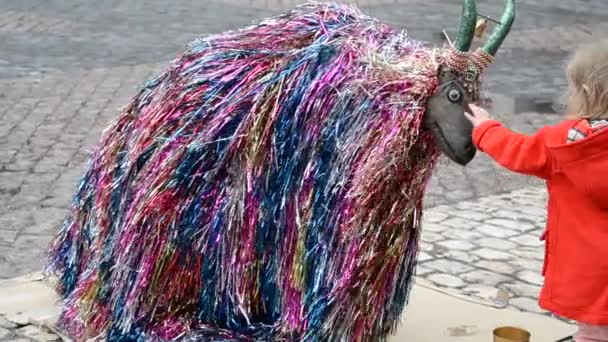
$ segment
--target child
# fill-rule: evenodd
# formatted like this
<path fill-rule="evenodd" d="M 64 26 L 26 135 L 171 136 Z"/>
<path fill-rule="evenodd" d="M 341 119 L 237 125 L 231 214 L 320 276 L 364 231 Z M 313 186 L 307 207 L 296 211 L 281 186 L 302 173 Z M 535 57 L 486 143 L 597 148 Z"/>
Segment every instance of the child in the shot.
<path fill-rule="evenodd" d="M 568 113 L 572 113 L 567 120 L 555 126 L 543 128 L 531 137 L 513 133 L 496 121 L 490 119 L 489 114 L 481 108 L 471 104 L 471 113 L 465 114 L 474 125 L 473 140 L 478 149 L 486 153 L 507 169 L 516 172 L 541 178 L 546 181 L 549 195 L 547 228 L 544 234 L 546 246 L 543 273 L 545 280 L 540 296 L 540 306 L 558 315 L 578 322 L 577 341 L 608 341 L 608 42 L 602 42 L 580 49 L 572 58 L 567 68 L 569 86 L 568 97 Z"/>

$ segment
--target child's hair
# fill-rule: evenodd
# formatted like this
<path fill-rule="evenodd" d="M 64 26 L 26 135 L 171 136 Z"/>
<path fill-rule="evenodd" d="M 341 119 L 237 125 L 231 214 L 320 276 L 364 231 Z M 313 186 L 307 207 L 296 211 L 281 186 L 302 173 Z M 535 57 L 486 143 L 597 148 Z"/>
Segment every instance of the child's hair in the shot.
<path fill-rule="evenodd" d="M 600 119 L 604 119 L 608 118 L 608 40 L 604 40 L 580 48 L 574 53 L 569 62 L 566 70 L 569 86 L 567 101 L 567 108 L 570 118 Z"/>

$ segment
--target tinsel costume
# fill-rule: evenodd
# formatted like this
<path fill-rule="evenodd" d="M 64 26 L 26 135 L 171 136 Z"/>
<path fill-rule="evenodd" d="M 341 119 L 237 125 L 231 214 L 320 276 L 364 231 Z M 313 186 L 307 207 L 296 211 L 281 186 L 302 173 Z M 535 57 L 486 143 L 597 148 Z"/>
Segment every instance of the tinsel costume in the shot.
<path fill-rule="evenodd" d="M 198 39 L 157 78 L 147 83 L 104 133 L 91 158 L 73 199 L 71 212 L 51 247 L 47 271 L 57 277 L 62 306 L 59 328 L 75 340 L 140 341 L 175 340 L 190 341 L 382 341 L 397 326 L 412 284 L 418 249 L 423 193 L 440 152 L 430 134 L 421 128 L 426 102 L 438 87 L 437 72 L 440 63 L 451 57 L 454 65 L 469 60 L 451 50 L 428 47 L 348 6 L 333 4 L 309 4 L 244 29 Z M 490 56 L 478 55 L 477 66 L 482 69 Z"/>

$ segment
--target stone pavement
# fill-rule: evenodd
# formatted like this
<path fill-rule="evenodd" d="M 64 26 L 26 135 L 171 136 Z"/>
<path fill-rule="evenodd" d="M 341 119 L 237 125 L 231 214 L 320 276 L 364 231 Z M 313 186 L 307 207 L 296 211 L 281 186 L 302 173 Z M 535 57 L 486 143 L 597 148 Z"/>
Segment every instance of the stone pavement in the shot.
<path fill-rule="evenodd" d="M 438 286 L 460 291 L 471 296 L 492 301 L 498 306 L 510 307 L 529 312 L 541 313 L 537 300 L 543 280 L 541 274 L 544 252 L 544 243 L 540 240 L 545 224 L 545 216 L 546 190 L 541 187 L 532 187 L 453 204 L 437 206 L 426 211 L 422 236 L 422 251 L 419 256 L 417 275 L 432 282 Z"/>
<path fill-rule="evenodd" d="M 100 132 L 137 91 L 137 87 L 159 71 L 197 35 L 235 28 L 280 11 L 295 4 L 290 0 L 220 0 L 206 1 L 184 0 L 115 0 L 93 1 L 65 0 L 2 0 L 0 4 L 0 280 L 37 270 L 49 240 L 61 223 L 88 152 L 99 137 Z M 423 261 L 420 266 L 420 274 L 439 284 L 472 292 L 489 293 L 488 286 L 519 294 L 509 304 L 535 311 L 530 301 L 537 289 L 538 278 L 531 275 L 539 269 L 539 245 L 528 246 L 539 233 L 540 224 L 521 232 L 517 229 L 503 237 L 497 236 L 499 227 L 520 216 L 495 217 L 478 210 L 480 215 L 457 219 L 460 205 L 480 205 L 489 196 L 502 193 L 516 201 L 523 195 L 518 190 L 538 186 L 537 181 L 505 172 L 481 154 L 468 168 L 462 168 L 445 161 L 430 184 L 426 201 L 430 219 L 437 213 L 449 211 L 449 219 L 432 224 L 425 233 Z M 518 16 L 512 32 L 486 77 L 487 89 L 493 93 L 519 99 L 552 100 L 565 90 L 561 67 L 568 53 L 580 43 L 606 36 L 608 8 L 602 0 L 518 0 Z M 441 29 L 453 32 L 459 21 L 460 1 L 426 0 L 357 0 L 358 4 L 368 13 L 396 26 L 406 28 L 412 37 L 437 42 Z M 557 120 L 559 116 L 536 113 L 533 107 L 496 114 L 514 129 L 527 133 Z M 478 0 L 481 13 L 496 16 L 500 14 L 502 0 Z M 498 216 L 503 211 L 502 199 L 493 207 Z M 540 217 L 540 212 L 527 212 L 530 222 Z M 520 258 L 506 257 L 502 252 L 523 253 Z M 472 233 L 483 235 L 474 241 L 468 240 Z"/>

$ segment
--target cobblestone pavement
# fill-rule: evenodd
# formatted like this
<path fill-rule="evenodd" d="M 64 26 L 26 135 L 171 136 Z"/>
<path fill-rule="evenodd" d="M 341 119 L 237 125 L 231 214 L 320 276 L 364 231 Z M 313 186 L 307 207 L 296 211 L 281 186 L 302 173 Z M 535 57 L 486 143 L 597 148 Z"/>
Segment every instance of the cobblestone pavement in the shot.
<path fill-rule="evenodd" d="M 7 278 L 39 269 L 41 257 L 51 236 L 62 220 L 88 151 L 98 139 L 101 129 L 136 92 L 138 85 L 166 66 L 168 61 L 182 51 L 185 44 L 201 33 L 219 32 L 244 25 L 292 6 L 292 0 L 221 0 L 205 1 L 183 0 L 114 0 L 92 1 L 64 0 L 2 0 L 0 4 L 0 278 Z M 603 0 L 518 0 L 518 17 L 512 32 L 487 76 L 487 90 L 511 97 L 551 100 L 565 90 L 561 68 L 567 54 L 578 44 L 608 34 L 608 26 L 605 22 L 608 10 Z M 468 168 L 461 168 L 448 162 L 443 163 L 428 188 L 427 205 L 433 213 L 483 197 L 539 185 L 536 181 L 505 173 L 481 154 Z M 425 0 L 358 0 L 358 4 L 370 14 L 399 27 L 408 28 L 410 36 L 439 43 L 439 32 L 445 28 L 451 34 L 458 25 L 461 1 Z M 558 116 L 535 113 L 535 108 L 525 111 L 517 109 L 517 114 L 497 113 L 499 117 L 514 129 L 526 133 L 557 120 Z M 456 277 L 463 282 L 462 289 L 472 286 L 481 269 L 477 261 L 471 261 L 462 273 L 439 272 L 427 273 L 431 279 Z M 436 270 L 443 261 L 464 263 L 455 256 L 431 251 L 420 270 Z M 434 244 L 431 240 L 424 245 L 442 251 L 441 246 L 460 245 L 459 236 L 450 229 Z M 478 0 L 481 13 L 499 16 L 503 0 Z M 474 252 L 462 251 L 472 260 L 489 251 L 502 251 L 490 244 Z M 479 228 L 468 225 L 454 228 L 483 234 L 481 221 Z M 509 279 L 503 285 L 518 282 L 513 274 L 505 273 Z M 526 255 L 520 259 L 532 263 L 533 257 Z M 458 247 L 442 247 L 449 249 L 457 255 Z"/>
<path fill-rule="evenodd" d="M 442 205 L 426 210 L 422 236 L 422 250 L 419 256 L 417 274 L 438 286 L 458 290 L 472 296 L 492 301 L 495 305 L 514 308 L 525 311 L 541 313 L 537 300 L 543 280 L 541 274 L 544 252 L 544 243 L 540 240 L 545 224 L 545 214 L 546 192 L 543 187 L 531 187 L 510 192 L 447 205 Z"/>

